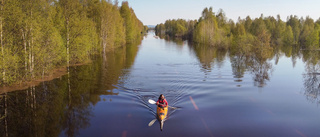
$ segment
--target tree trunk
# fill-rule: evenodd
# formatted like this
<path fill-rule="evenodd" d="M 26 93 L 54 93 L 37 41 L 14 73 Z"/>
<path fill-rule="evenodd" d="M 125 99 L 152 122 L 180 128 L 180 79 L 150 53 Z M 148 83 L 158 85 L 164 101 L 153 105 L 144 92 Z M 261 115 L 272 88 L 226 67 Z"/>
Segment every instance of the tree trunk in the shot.
<path fill-rule="evenodd" d="M 105 21 L 104 17 L 102 17 L 101 22 L 101 38 L 103 49 L 103 55 L 106 56 L 106 49 L 107 41 L 106 40 L 107 36 L 107 32 L 105 31 L 107 31 L 105 26 L 106 26 L 105 22 L 104 19 Z"/>
<path fill-rule="evenodd" d="M 67 53 L 67 61 L 68 73 L 69 71 L 70 59 L 69 46 L 70 42 L 69 44 L 70 40 L 70 39 L 69 35 L 70 36 L 69 32 L 70 34 L 69 29 L 69 20 L 67 17 L 66 22 L 67 36 L 66 40 L 67 39 L 66 47 Z"/>
<path fill-rule="evenodd" d="M 29 65 L 29 73 L 32 74 L 32 65 L 31 64 L 32 60 L 31 57 L 32 59 L 31 52 L 31 44 L 30 40 L 28 40 L 28 44 L 29 48 L 28 47 L 29 51 L 29 56 L 28 54 L 29 58 L 28 57 Z"/>
<path fill-rule="evenodd" d="M 0 15 L 0 31 L 1 29 L 0 36 L 1 52 L 3 64 L 2 62 L 3 73 L 2 71 L 3 79 L 4 84 L 6 79 L 6 78 L 5 74 L 6 75 L 5 63 L 4 54 L 4 49 L 3 34 L 3 12 L 4 0 L 1 0 L 1 2 L 0 7 L 1 5 L 0 12 L 1 10 Z"/>
<path fill-rule="evenodd" d="M 32 13 L 33 7 L 33 0 L 28 1 L 30 2 L 30 24 L 29 33 L 30 37 L 29 42 L 29 60 L 31 79 L 33 79 L 34 73 L 33 75 L 34 65 L 34 58 L 33 47 L 34 49 L 33 44 L 33 32 L 32 34 L 33 28 L 33 11 Z"/>
<path fill-rule="evenodd" d="M 36 111 L 37 107 L 36 102 L 37 104 L 36 97 L 36 90 L 34 84 L 31 88 L 33 93 L 32 99 L 33 97 L 33 103 L 32 101 L 33 105 L 33 110 L 35 119 L 35 121 L 37 116 Z M 35 122 L 36 124 L 36 121 Z"/>
<path fill-rule="evenodd" d="M 28 62 L 27 49 L 26 34 L 23 29 L 21 29 L 22 37 L 22 41 L 23 41 L 25 56 L 24 54 L 25 58 L 25 70 L 27 73 L 28 66 Z"/>
<path fill-rule="evenodd" d="M 64 6 L 65 21 L 66 25 L 65 23 L 66 31 L 66 44 L 67 60 L 67 68 L 68 84 L 68 97 L 69 101 L 68 105 L 70 108 L 71 102 L 71 94 L 70 77 L 70 16 L 71 16 L 68 10 L 68 3 L 67 0 Z"/>
<path fill-rule="evenodd" d="M 68 17 L 66 20 L 67 32 L 67 45 L 66 43 L 67 49 L 67 67 L 68 83 L 68 90 L 69 104 L 67 105 L 71 105 L 71 93 L 70 78 L 70 57 L 69 48 L 70 44 L 69 46 L 70 42 L 69 44 L 70 40 L 69 23 Z"/>

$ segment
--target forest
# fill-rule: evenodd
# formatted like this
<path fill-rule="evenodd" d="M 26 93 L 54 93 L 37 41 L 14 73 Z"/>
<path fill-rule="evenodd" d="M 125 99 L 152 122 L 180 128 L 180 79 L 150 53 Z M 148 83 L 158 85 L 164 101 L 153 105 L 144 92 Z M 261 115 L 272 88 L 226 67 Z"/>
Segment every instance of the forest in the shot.
<path fill-rule="evenodd" d="M 280 16 L 279 14 L 276 18 L 271 16 L 265 18 L 262 13 L 259 18 L 252 19 L 249 15 L 244 19 L 238 18 L 237 22 L 227 18 L 223 10 L 221 8 L 216 14 L 213 10 L 212 7 L 203 9 L 202 16 L 197 20 L 190 20 L 178 19 L 168 20 L 164 23 L 158 24 L 155 28 L 156 34 L 161 37 L 165 36 L 171 38 L 181 38 L 191 40 L 197 45 L 205 45 L 211 47 L 215 47 L 219 49 L 228 49 L 237 54 L 248 55 L 254 53 L 262 58 L 268 58 L 270 55 L 273 49 L 282 46 L 292 46 L 304 50 L 319 50 L 320 28 L 320 18 L 316 21 L 309 17 L 301 18 L 292 15 L 288 17 L 286 22 L 281 20 Z"/>
<path fill-rule="evenodd" d="M 132 8 L 130 8 L 128 2 L 123 2 L 121 6 L 118 6 L 118 1 L 113 2 L 104 0 L 0 0 L 0 45 L 1 49 L 0 70 L 0 86 L 8 85 L 25 81 L 28 81 L 49 75 L 52 70 L 61 67 L 68 67 L 75 64 L 81 64 L 89 62 L 95 56 L 100 55 L 104 55 L 108 52 L 125 45 L 140 42 L 142 35 L 147 29 L 143 24 L 136 16 Z"/>

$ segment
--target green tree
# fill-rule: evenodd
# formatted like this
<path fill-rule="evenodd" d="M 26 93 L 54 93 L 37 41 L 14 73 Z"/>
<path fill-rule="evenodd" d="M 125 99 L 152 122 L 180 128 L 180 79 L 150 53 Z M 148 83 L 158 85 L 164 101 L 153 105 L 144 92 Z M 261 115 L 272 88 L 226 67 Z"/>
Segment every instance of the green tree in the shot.
<path fill-rule="evenodd" d="M 19 79 L 24 76 L 15 75 L 18 73 L 16 72 L 20 72 L 19 67 L 23 66 L 20 61 L 20 59 L 24 57 L 24 55 L 21 37 L 21 28 L 23 28 L 23 18 L 25 17 L 21 8 L 23 4 L 16 0 L 12 0 L 8 1 L 2 0 L 2 10 L 1 14 L 2 18 L 1 41 L 2 54 L 1 67 L 2 73 L 0 74 L 1 76 L 1 84 L 9 84 Z"/>
<path fill-rule="evenodd" d="M 278 16 L 277 14 L 277 18 L 276 22 L 273 23 L 275 23 L 275 27 L 273 31 L 272 32 L 272 44 L 275 45 L 282 45 L 283 40 L 282 39 L 282 35 L 284 35 L 283 33 L 287 32 L 286 31 L 286 26 L 285 22 L 282 21 L 279 14 Z"/>
<path fill-rule="evenodd" d="M 104 0 L 58 0 L 0 0 L 0 58 L 0 85 L 11 84 L 20 80 L 25 81 L 31 80 L 39 77 L 47 75 L 55 68 L 67 65 L 79 63 L 83 63 L 90 60 L 90 55 L 99 54 L 105 48 L 104 52 L 109 51 L 124 45 L 126 41 L 126 28 L 118 6 Z M 130 20 L 127 22 L 132 24 L 132 40 L 137 41 L 141 39 L 141 33 L 147 29 L 135 15 L 132 9 L 129 8 Z"/>
<path fill-rule="evenodd" d="M 129 43 L 133 41 L 134 41 L 134 24 L 131 13 L 131 10 L 130 10 L 128 2 L 123 2 L 121 7 L 120 10 L 121 15 L 124 20 L 125 24 L 126 32 L 126 42 Z"/>
<path fill-rule="evenodd" d="M 286 45 L 290 45 L 290 47 L 293 43 L 294 45 L 294 37 L 292 29 L 290 25 L 287 25 L 285 31 L 283 32 L 282 39 L 284 44 Z"/>
<path fill-rule="evenodd" d="M 247 31 L 251 31 L 250 30 L 252 23 L 252 18 L 251 20 L 250 16 L 247 16 L 244 23 L 245 23 L 244 26 L 245 24 L 245 28 Z"/>
<path fill-rule="evenodd" d="M 122 5 L 120 8 L 120 13 L 122 17 L 124 20 L 125 27 L 126 33 L 126 42 L 128 43 L 132 43 L 137 41 L 135 40 L 140 40 L 141 34 L 143 33 L 144 27 L 142 23 L 136 16 L 132 8 L 130 8 L 128 2 L 124 1 L 123 3 L 122 1 Z"/>
<path fill-rule="evenodd" d="M 310 49 L 319 49 L 319 40 L 320 30 L 320 26 L 319 24 L 315 24 L 315 26 L 311 33 L 311 34 L 306 37 L 306 41 L 305 43 L 307 48 Z"/>
<path fill-rule="evenodd" d="M 246 32 L 244 24 L 241 20 L 239 20 L 235 27 L 232 31 L 234 36 L 233 38 L 233 42 L 232 46 L 230 50 L 231 50 L 231 54 L 235 54 L 236 55 L 240 58 L 242 58 L 242 56 L 247 56 L 251 55 L 252 50 L 254 41 L 254 36 L 249 33 Z"/>
<path fill-rule="evenodd" d="M 91 52 L 94 48 L 93 46 L 97 45 L 97 36 L 94 23 L 89 19 L 87 17 L 87 13 L 82 4 L 77 0 L 60 0 L 59 2 L 64 19 L 64 29 L 62 29 L 62 36 L 64 36 L 65 40 L 66 49 L 67 57 L 67 61 L 68 65 L 69 63 L 73 64 L 85 61 L 89 59 L 89 56 Z"/>
<path fill-rule="evenodd" d="M 294 16 L 290 15 L 292 16 L 288 17 L 287 25 L 290 25 L 292 29 L 294 37 L 294 44 L 298 44 L 300 33 L 301 29 L 301 25 L 299 20 L 297 16 Z"/>
<path fill-rule="evenodd" d="M 261 17 L 254 20 L 251 26 L 251 30 L 253 35 L 256 37 L 255 40 L 254 47 L 254 51 L 258 57 L 259 58 L 264 60 L 271 56 L 272 49 L 270 46 L 271 35 L 267 28 L 263 19 L 263 15 L 261 15 Z"/>
<path fill-rule="evenodd" d="M 216 20 L 215 14 L 212 10 L 212 8 L 205 8 L 202 13 L 202 17 L 200 17 L 200 18 L 197 25 L 195 27 L 194 37 L 194 41 L 198 43 L 207 44 L 211 46 L 215 46 L 215 45 L 220 42 L 214 40 L 219 40 L 219 36 L 218 33 L 219 31 L 217 19 Z"/>
<path fill-rule="evenodd" d="M 162 22 L 161 24 L 157 24 L 155 28 L 155 31 L 156 35 L 160 36 L 160 37 L 164 35 L 165 35 L 165 30 L 166 32 L 165 26 Z"/>
<path fill-rule="evenodd" d="M 319 47 L 319 25 L 317 24 L 315 24 L 314 20 L 309 17 L 308 17 L 303 21 L 303 25 L 302 30 L 300 36 L 300 43 L 303 48 L 310 49 L 315 49 Z"/>

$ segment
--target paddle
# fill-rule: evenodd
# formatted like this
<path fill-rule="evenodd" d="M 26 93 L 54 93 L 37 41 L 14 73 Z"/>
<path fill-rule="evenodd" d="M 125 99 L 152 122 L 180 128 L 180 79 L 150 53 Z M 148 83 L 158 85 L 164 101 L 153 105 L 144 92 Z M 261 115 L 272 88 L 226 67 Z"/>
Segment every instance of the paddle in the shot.
<path fill-rule="evenodd" d="M 150 99 L 147 101 L 151 104 L 156 104 L 156 102 L 154 100 Z"/>
<path fill-rule="evenodd" d="M 150 99 L 147 101 L 151 104 L 156 104 L 156 102 L 154 100 Z M 178 109 L 176 107 L 172 107 L 168 105 L 168 107 L 172 108 L 173 109 Z"/>
<path fill-rule="evenodd" d="M 150 122 L 148 125 L 148 126 L 152 126 L 157 119 L 154 119 L 151 121 Z"/>

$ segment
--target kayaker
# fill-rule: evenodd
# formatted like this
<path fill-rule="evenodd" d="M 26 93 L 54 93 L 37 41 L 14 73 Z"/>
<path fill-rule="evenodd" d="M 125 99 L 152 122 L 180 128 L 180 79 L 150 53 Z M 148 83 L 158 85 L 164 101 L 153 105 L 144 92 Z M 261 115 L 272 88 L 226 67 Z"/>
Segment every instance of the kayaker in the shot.
<path fill-rule="evenodd" d="M 162 93 L 159 97 L 157 102 L 156 103 L 157 106 L 163 108 L 167 106 L 168 106 L 168 104 L 163 94 Z"/>

